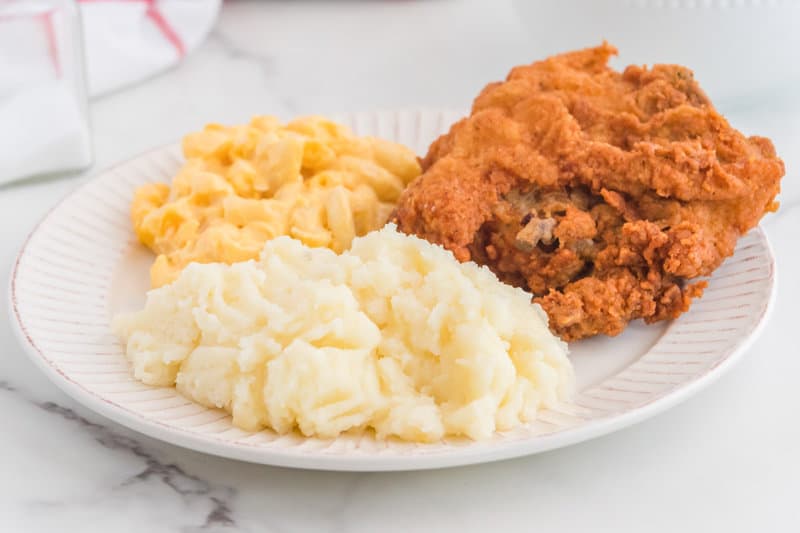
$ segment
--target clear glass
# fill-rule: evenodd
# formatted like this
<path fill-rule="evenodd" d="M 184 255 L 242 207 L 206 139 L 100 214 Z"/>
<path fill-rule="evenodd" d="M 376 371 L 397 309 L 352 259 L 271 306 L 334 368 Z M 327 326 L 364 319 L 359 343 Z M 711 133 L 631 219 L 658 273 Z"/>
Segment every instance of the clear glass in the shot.
<path fill-rule="evenodd" d="M 79 9 L 74 0 L 0 0 L 0 184 L 38 175 L 62 173 L 86 168 L 93 162 L 88 111 L 88 98 Z"/>

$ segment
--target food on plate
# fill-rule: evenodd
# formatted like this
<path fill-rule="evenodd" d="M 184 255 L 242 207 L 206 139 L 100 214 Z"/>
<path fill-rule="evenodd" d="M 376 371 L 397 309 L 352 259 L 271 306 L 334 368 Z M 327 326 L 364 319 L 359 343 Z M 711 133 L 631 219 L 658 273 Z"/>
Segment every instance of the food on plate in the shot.
<path fill-rule="evenodd" d="M 472 263 L 459 263 L 450 252 L 415 237 L 405 235 L 391 225 L 354 240 L 350 249 L 339 255 L 326 248 L 313 248 L 286 236 L 266 242 L 258 261 L 188 265 L 174 282 L 149 292 L 144 310 L 116 317 L 113 328 L 122 336 L 137 379 L 154 386 L 176 386 L 181 393 L 205 406 L 222 408 L 232 413 L 234 425 L 251 431 L 267 427 L 283 434 L 297 428 L 305 435 L 329 438 L 350 430 L 374 429 L 378 438 L 395 437 L 410 441 L 431 442 L 450 434 L 480 439 L 535 419 L 538 410 L 569 399 L 575 385 L 566 345 L 549 331 L 545 314 L 526 292 L 500 282 L 489 270 Z"/>
<path fill-rule="evenodd" d="M 606 66 L 616 48 L 606 44 L 514 68 L 504 82 L 490 83 L 475 100 L 471 114 L 433 143 L 423 161 L 423 174 L 403 192 L 394 217 L 400 230 L 446 246 L 462 261 L 472 260 L 488 266 L 504 281 L 530 290 L 549 316 L 551 329 L 565 341 L 600 334 L 619 334 L 631 320 L 642 318 L 648 323 L 678 317 L 703 290 L 706 282 L 696 280 L 708 275 L 733 253 L 737 238 L 756 225 L 764 214 L 777 209 L 776 197 L 784 168 L 769 139 L 744 135 L 733 128 L 715 109 L 687 68 L 678 65 L 630 66 L 620 73 Z"/>
<path fill-rule="evenodd" d="M 324 246 L 339 252 L 346 249 L 354 237 L 378 228 L 384 224 L 403 188 L 421 172 L 415 153 L 402 145 L 372 137 L 358 137 L 345 127 L 320 117 L 299 118 L 284 125 L 272 116 L 257 116 L 249 124 L 237 126 L 207 125 L 204 130 L 187 135 L 183 141 L 185 163 L 169 185 L 162 183 L 147 184 L 137 190 L 131 208 L 132 221 L 139 240 L 155 252 L 157 257 L 151 269 L 151 285 L 157 287 L 174 280 L 189 262 L 234 262 L 256 258 L 268 239 L 287 234 L 311 246 Z"/>

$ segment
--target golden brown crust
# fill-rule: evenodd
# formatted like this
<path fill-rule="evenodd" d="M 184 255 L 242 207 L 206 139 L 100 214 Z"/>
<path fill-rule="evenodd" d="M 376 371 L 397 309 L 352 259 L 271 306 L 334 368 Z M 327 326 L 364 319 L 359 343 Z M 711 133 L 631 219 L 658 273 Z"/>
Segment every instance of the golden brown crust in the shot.
<path fill-rule="evenodd" d="M 742 136 L 716 111 L 687 68 L 673 65 L 630 66 L 621 73 L 608 68 L 607 61 L 617 50 L 607 44 L 514 68 L 505 82 L 489 84 L 475 100 L 471 115 L 453 125 L 449 133 L 435 141 L 423 161 L 424 173 L 403 193 L 394 217 L 400 229 L 446 246 L 462 261 L 473 260 L 490 266 L 502 280 L 531 290 L 550 316 L 552 330 L 568 341 L 600 333 L 616 336 L 630 320 L 642 318 L 649 322 L 678 317 L 702 291 L 704 284 L 686 281 L 709 274 L 733 251 L 737 238 L 758 223 L 764 212 L 773 210 L 784 168 L 768 138 Z"/>

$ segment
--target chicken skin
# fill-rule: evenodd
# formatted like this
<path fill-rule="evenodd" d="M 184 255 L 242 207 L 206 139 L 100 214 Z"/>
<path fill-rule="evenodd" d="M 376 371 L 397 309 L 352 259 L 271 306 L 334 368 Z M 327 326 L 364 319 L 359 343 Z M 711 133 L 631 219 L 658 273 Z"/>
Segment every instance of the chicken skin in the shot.
<path fill-rule="evenodd" d="M 529 290 L 549 315 L 551 330 L 567 341 L 599 334 L 618 335 L 631 320 L 642 318 L 648 323 L 675 318 L 688 309 L 693 298 L 701 297 L 707 276 L 733 253 L 737 239 L 756 225 L 766 212 L 774 211 L 784 168 L 769 138 L 745 136 L 733 128 L 715 109 L 687 68 L 678 65 L 630 66 L 620 73 L 606 65 L 617 49 L 605 43 L 601 46 L 560 55 L 512 70 L 504 82 L 490 83 L 475 100 L 471 113 L 432 144 L 423 162 L 423 173 L 403 193 L 393 217 L 400 230 L 448 247 L 458 259 L 488 265 L 503 281 Z"/>

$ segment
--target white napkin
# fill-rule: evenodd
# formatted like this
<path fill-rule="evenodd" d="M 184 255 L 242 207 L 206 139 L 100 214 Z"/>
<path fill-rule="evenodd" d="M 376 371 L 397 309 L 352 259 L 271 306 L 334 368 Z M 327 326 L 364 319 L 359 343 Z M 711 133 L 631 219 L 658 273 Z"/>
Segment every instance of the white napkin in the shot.
<path fill-rule="evenodd" d="M 32 176 L 86 168 L 92 163 L 91 142 L 86 104 L 87 94 L 97 96 L 137 82 L 175 65 L 208 34 L 217 16 L 222 0 L 78 0 L 83 30 L 83 49 L 86 60 L 85 71 L 80 62 L 81 41 L 73 8 L 63 0 L 14 0 L 0 4 L 0 184 Z"/>
<path fill-rule="evenodd" d="M 82 16 L 90 95 L 95 96 L 106 93 L 147 78 L 174 65 L 190 51 L 200 44 L 215 23 L 222 0 L 78 0 Z"/>
<path fill-rule="evenodd" d="M 91 141 L 87 121 L 71 87 L 61 80 L 37 84 L 0 99 L 0 183 L 10 182 L 26 177 L 84 168 L 92 163 Z"/>

